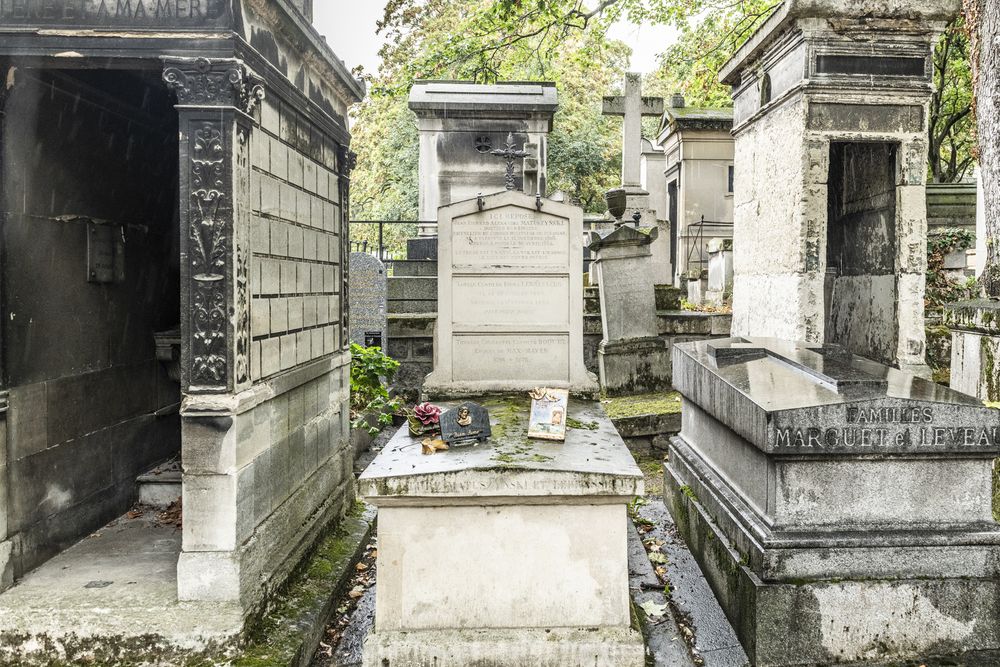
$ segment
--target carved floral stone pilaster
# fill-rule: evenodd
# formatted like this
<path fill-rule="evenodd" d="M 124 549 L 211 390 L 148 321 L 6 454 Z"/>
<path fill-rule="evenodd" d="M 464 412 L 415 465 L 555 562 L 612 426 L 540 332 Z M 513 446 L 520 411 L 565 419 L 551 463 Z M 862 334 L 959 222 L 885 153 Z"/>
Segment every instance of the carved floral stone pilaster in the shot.
<path fill-rule="evenodd" d="M 180 207 L 182 231 L 182 387 L 189 393 L 219 393 L 238 390 L 250 384 L 249 207 L 249 145 L 252 122 L 251 114 L 264 95 L 263 82 L 237 59 L 168 59 L 162 78 L 177 95 L 181 141 Z"/>
<path fill-rule="evenodd" d="M 350 315 L 349 306 L 349 282 L 350 246 L 349 230 L 350 210 L 350 176 L 357 163 L 357 155 L 345 145 L 339 145 L 337 155 L 338 183 L 341 206 L 340 262 L 342 279 L 340 304 L 341 326 L 341 341 L 342 349 L 346 351 L 350 349 L 349 324 Z"/>

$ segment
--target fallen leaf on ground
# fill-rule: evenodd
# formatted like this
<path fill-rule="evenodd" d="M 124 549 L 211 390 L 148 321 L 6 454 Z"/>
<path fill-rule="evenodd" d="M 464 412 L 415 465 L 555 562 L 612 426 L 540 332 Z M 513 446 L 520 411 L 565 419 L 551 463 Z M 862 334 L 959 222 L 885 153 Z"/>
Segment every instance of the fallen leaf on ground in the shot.
<path fill-rule="evenodd" d="M 362 562 L 360 562 L 355 565 L 357 571 L 364 571 L 368 569 L 368 565 Z"/>
<path fill-rule="evenodd" d="M 651 618 L 659 619 L 664 617 L 666 613 L 667 605 L 660 605 L 652 600 L 648 600 L 638 606 Z"/>
<path fill-rule="evenodd" d="M 648 554 L 649 560 L 653 563 L 662 564 L 666 564 L 668 561 L 667 557 L 661 553 L 655 552 Z"/>
<path fill-rule="evenodd" d="M 352 599 L 356 599 L 362 597 L 365 591 L 364 587 L 360 586 L 355 586 L 348 594 Z"/>

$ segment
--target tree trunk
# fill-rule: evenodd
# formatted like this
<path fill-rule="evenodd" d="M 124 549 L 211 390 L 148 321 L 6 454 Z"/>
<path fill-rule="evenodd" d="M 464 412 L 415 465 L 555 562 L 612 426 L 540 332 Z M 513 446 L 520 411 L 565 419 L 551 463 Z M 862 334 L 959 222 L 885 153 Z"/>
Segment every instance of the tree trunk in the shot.
<path fill-rule="evenodd" d="M 1000 299 L 1000 3 L 995 0 L 966 0 L 966 11 L 971 37 L 973 41 L 971 53 L 974 72 L 980 163 L 982 178 L 979 186 L 984 189 L 986 229 L 986 268 L 981 281 L 986 296 L 995 299 Z"/>

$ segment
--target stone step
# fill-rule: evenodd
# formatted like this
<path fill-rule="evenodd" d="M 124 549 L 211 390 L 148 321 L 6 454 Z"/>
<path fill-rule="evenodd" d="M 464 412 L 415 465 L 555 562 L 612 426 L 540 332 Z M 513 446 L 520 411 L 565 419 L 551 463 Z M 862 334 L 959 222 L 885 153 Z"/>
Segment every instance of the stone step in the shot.
<path fill-rule="evenodd" d="M 437 313 L 437 277 L 406 276 L 405 277 L 392 277 L 388 278 L 387 299 L 387 309 L 389 314 L 418 313 Z"/>
<path fill-rule="evenodd" d="M 654 285 L 656 305 L 657 310 L 680 310 L 681 306 L 681 299 L 684 294 L 681 289 L 670 285 Z"/>
<path fill-rule="evenodd" d="M 389 338 L 433 338 L 435 325 L 437 317 L 435 313 L 392 313 L 388 315 L 388 332 Z"/>
<path fill-rule="evenodd" d="M 398 300 L 394 301 L 390 300 L 387 304 L 388 308 L 388 314 L 433 314 L 437 312 L 437 302 L 424 300 Z"/>
<path fill-rule="evenodd" d="M 699 336 L 729 336 L 732 328 L 732 314 L 695 312 L 691 311 L 669 310 L 658 312 L 659 332 L 662 335 Z"/>
<path fill-rule="evenodd" d="M 437 277 L 419 276 L 395 276 L 388 279 L 387 296 L 390 302 L 394 300 L 437 300 Z"/>
<path fill-rule="evenodd" d="M 165 509 L 175 502 L 180 500 L 182 493 L 182 474 L 180 461 L 176 459 L 160 465 L 137 478 L 138 500 L 140 504 L 157 508 Z"/>
<path fill-rule="evenodd" d="M 394 277 L 437 277 L 438 263 L 432 260 L 394 260 L 392 263 Z"/>

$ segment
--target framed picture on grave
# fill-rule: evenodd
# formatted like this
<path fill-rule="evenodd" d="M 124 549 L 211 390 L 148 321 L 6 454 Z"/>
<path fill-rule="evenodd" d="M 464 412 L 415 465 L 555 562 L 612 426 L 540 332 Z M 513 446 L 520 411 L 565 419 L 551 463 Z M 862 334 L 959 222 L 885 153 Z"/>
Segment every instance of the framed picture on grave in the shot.
<path fill-rule="evenodd" d="M 565 441 L 567 425 L 569 390 L 562 389 L 538 388 L 529 393 L 532 399 L 528 433 L 529 438 L 561 441 Z"/>

